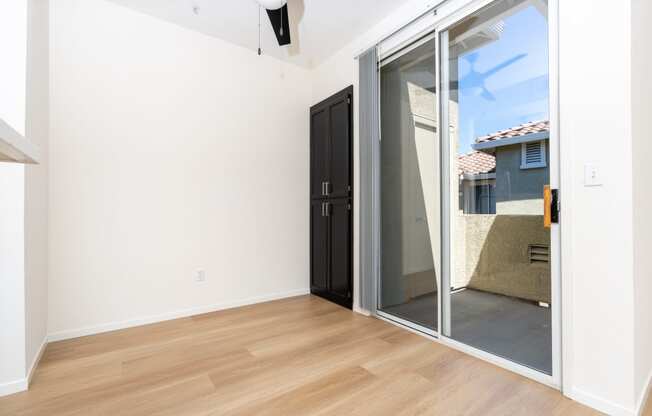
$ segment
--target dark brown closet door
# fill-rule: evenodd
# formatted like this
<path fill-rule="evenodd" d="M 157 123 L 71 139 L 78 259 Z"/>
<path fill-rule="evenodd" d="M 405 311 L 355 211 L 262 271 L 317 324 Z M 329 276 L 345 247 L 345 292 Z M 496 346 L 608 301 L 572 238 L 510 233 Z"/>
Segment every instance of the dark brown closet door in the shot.
<path fill-rule="evenodd" d="M 353 291 L 352 282 L 352 137 L 352 100 L 353 88 L 350 87 L 312 107 L 310 112 L 311 152 L 311 243 L 311 292 L 348 308 L 352 308 Z"/>

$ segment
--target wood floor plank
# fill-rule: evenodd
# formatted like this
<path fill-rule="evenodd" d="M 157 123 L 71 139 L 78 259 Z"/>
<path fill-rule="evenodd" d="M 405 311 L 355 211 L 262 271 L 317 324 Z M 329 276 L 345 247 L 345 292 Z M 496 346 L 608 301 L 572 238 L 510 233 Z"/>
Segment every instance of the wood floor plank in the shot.
<path fill-rule="evenodd" d="M 374 383 L 343 401 L 337 406 L 322 413 L 326 415 L 397 415 L 415 405 L 420 398 L 432 391 L 433 385 L 421 375 L 411 372 L 407 372 L 388 378 L 380 378 Z M 447 414 L 447 413 L 434 413 L 430 414 Z"/>
<path fill-rule="evenodd" d="M 195 378 L 185 379 L 178 383 L 169 384 L 157 389 L 123 395 L 110 400 L 104 400 L 101 402 L 75 412 L 74 416 L 99 415 L 134 416 L 141 415 L 151 415 L 160 413 L 172 406 L 199 399 L 213 393 L 215 389 L 211 381 L 207 376 L 203 375 Z"/>
<path fill-rule="evenodd" d="M 650 393 L 647 400 L 647 404 L 643 406 L 642 416 L 652 416 L 652 393 Z"/>
<path fill-rule="evenodd" d="M 271 416 L 276 415 L 293 415 L 314 414 L 334 408 L 338 402 L 334 398 L 346 396 L 352 392 L 358 390 L 371 383 L 376 377 L 361 367 L 355 366 L 331 372 L 314 381 L 303 384 L 292 390 L 268 400 L 254 402 L 252 405 L 244 406 L 231 412 L 232 416 L 247 415 Z"/>
<path fill-rule="evenodd" d="M 597 413 L 564 397 L 557 391 L 377 319 L 360 315 L 313 296 L 301 296 L 49 344 L 35 373 L 30 391 L 0 398 L 0 415 L 23 416 L 151 415 L 172 416 L 242 415 L 538 415 L 592 415 Z"/>

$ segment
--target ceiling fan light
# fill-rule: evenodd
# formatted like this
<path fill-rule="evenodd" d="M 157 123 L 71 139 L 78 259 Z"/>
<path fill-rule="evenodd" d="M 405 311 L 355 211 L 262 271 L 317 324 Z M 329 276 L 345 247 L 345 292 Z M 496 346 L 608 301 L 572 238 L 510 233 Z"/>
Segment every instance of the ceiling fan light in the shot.
<path fill-rule="evenodd" d="M 268 10 L 276 10 L 284 6 L 287 2 L 287 0 L 256 0 L 262 7 Z"/>

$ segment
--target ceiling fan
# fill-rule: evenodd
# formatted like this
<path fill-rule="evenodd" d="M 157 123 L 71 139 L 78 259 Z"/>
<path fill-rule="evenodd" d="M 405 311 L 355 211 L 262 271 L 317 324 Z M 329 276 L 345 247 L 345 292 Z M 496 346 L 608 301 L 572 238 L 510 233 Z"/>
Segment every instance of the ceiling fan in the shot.
<path fill-rule="evenodd" d="M 486 86 L 486 80 L 491 76 L 505 68 L 526 57 L 528 54 L 519 54 L 505 61 L 486 71 L 482 72 L 477 71 L 475 67 L 478 57 L 478 53 L 472 53 L 466 56 L 466 60 L 470 63 L 470 69 L 469 73 L 460 79 L 454 87 L 458 90 L 460 84 L 465 85 L 465 89 L 476 93 L 488 101 L 496 101 L 496 97 L 494 95 Z"/>
<path fill-rule="evenodd" d="M 280 47 L 291 43 L 287 0 L 256 0 L 260 7 L 265 8 L 265 9 Z M 259 56 L 261 53 L 261 49 L 259 44 L 258 52 Z M 259 14 L 259 33 L 260 31 L 260 12 Z"/>

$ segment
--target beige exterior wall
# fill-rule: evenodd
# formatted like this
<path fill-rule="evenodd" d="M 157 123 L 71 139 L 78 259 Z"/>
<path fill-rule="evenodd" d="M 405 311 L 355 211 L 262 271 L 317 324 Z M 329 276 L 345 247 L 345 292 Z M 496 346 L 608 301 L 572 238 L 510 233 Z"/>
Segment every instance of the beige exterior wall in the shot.
<path fill-rule="evenodd" d="M 496 202 L 496 213 L 500 215 L 508 216 L 521 215 L 528 215 L 541 217 L 544 210 L 544 202 L 542 197 L 537 199 L 513 200 Z"/>
<path fill-rule="evenodd" d="M 461 214 L 457 217 L 454 252 L 455 260 L 455 272 L 451 284 L 456 288 L 466 287 L 535 301 L 550 302 L 550 268 L 548 263 L 529 263 L 528 246 L 532 244 L 550 245 L 550 231 L 543 227 L 543 217 L 531 215 L 467 215 Z"/>

